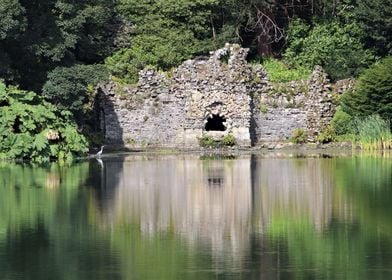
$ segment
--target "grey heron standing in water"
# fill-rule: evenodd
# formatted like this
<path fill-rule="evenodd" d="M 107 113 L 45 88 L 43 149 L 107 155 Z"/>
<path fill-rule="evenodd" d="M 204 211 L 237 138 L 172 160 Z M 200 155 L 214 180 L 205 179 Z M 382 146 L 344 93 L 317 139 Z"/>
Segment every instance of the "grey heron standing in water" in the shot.
<path fill-rule="evenodd" d="M 101 146 L 101 150 L 100 151 L 96 153 L 96 157 L 99 157 L 97 158 L 101 157 L 101 154 L 102 156 L 104 146 Z"/>

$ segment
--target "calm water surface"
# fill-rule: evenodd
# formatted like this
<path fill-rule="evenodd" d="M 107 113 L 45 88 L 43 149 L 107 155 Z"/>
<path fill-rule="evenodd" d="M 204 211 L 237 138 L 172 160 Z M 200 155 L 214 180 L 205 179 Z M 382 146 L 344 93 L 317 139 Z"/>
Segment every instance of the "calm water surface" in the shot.
<path fill-rule="evenodd" d="M 55 165 L 46 168 L 32 167 L 0 162 L 0 279 L 267 279 L 392 279 L 392 156 L 363 156 L 324 158 L 267 157 L 259 155 L 244 155 L 222 158 L 194 155 L 133 155 L 129 156 L 103 157 L 101 163 L 95 159 L 66 167 Z"/>

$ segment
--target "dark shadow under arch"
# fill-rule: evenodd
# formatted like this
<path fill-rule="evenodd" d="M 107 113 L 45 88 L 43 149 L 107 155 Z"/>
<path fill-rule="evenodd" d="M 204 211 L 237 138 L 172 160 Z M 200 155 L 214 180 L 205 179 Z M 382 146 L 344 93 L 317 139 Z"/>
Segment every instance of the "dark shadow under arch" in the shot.
<path fill-rule="evenodd" d="M 226 119 L 222 116 L 216 115 L 212 115 L 212 117 L 209 117 L 205 126 L 205 130 L 208 131 L 225 131 L 226 129 L 225 125 L 222 123 L 226 122 Z"/>

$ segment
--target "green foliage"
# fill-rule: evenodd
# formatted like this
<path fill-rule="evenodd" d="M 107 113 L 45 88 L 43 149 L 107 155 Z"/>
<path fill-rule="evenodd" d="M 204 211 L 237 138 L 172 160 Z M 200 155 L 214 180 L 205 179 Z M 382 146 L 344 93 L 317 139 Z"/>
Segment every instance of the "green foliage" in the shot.
<path fill-rule="evenodd" d="M 24 10 L 18 0 L 2 0 L 0 3 L 0 41 L 8 37 L 24 30 L 25 21 L 23 20 L 23 16 Z"/>
<path fill-rule="evenodd" d="M 205 135 L 204 137 L 203 135 L 203 137 L 199 139 L 199 144 L 202 148 L 203 147 L 207 148 L 216 147 L 217 144 L 215 140 L 210 136 Z"/>
<path fill-rule="evenodd" d="M 177 28 L 182 29 L 186 29 L 190 31 L 198 38 L 209 36 L 210 32 L 209 26 L 212 13 L 212 8 L 216 6 L 219 2 L 218 0 L 197 0 L 199 1 L 185 0 L 180 1 L 174 0 L 167 0 L 163 1 L 159 0 L 144 1 L 132 0 L 119 0 L 118 11 L 135 25 L 135 33 L 140 34 L 159 34 L 161 30 L 164 30 L 170 28 L 174 30 Z"/>
<path fill-rule="evenodd" d="M 261 103 L 260 106 L 260 112 L 264 114 L 266 114 L 268 111 L 267 105 L 263 103 Z"/>
<path fill-rule="evenodd" d="M 390 120 L 386 120 L 377 115 L 370 115 L 364 118 L 357 116 L 354 117 L 343 111 L 339 108 L 335 114 L 331 122 L 331 126 L 336 134 L 335 140 L 340 141 L 350 141 L 354 143 L 358 143 L 362 149 L 367 150 L 388 149 L 392 149 L 392 135 L 390 127 Z"/>
<path fill-rule="evenodd" d="M 272 86 L 269 92 L 269 95 L 272 99 L 272 107 L 276 108 L 279 106 L 278 101 L 280 97 L 284 97 L 287 101 L 285 105 L 286 108 L 296 108 L 304 106 L 304 101 L 297 102 L 295 97 L 298 93 L 302 93 L 306 96 L 309 92 L 309 88 L 306 80 L 302 80 L 295 83 L 278 82 L 274 82 L 271 84 Z"/>
<path fill-rule="evenodd" d="M 387 55 L 392 55 L 392 22 L 391 18 L 392 10 L 392 0 L 357 0 L 356 6 L 354 12 L 354 17 L 359 23 L 363 31 L 365 44 L 368 48 L 376 50 L 378 55 L 384 56 Z"/>
<path fill-rule="evenodd" d="M 70 119 L 70 112 L 63 110 L 59 110 L 53 105 L 45 101 L 33 92 L 22 91 L 15 88 L 6 88 L 4 84 L 0 83 L 0 158 L 15 159 L 29 159 L 39 163 L 47 162 L 51 159 L 72 160 L 73 156 L 83 155 L 87 150 L 87 143 L 84 137 L 79 134 L 75 125 Z"/>
<path fill-rule="evenodd" d="M 235 137 L 231 134 L 226 134 L 228 135 L 225 135 L 222 141 L 222 145 L 225 146 L 232 146 L 236 145 L 236 141 Z"/>
<path fill-rule="evenodd" d="M 299 128 L 298 128 L 294 130 L 292 134 L 291 141 L 296 144 L 301 144 L 306 143 L 307 139 L 307 137 L 306 133 L 303 129 Z"/>
<path fill-rule="evenodd" d="M 220 2 L 217 0 L 201 0 L 197 1 L 187 0 L 180 1 L 172 0 L 163 1 L 157 0 L 150 1 L 128 0 L 121 0 L 117 8 L 123 16 L 132 22 L 135 26 L 133 35 L 131 39 L 132 44 L 130 48 L 120 50 L 111 57 L 107 58 L 106 63 L 113 75 L 128 83 L 133 83 L 137 81 L 137 72 L 149 65 L 163 70 L 167 70 L 198 53 L 204 53 L 212 48 L 211 39 L 210 21 L 212 16 L 212 9 Z"/>
<path fill-rule="evenodd" d="M 392 57 L 388 57 L 368 68 L 359 78 L 354 90 L 344 93 L 341 99 L 341 108 L 338 109 L 331 123 L 335 129 L 337 135 L 351 135 L 353 142 L 358 141 L 363 149 L 375 149 L 388 148 L 391 146 L 390 141 L 391 136 L 390 131 L 390 124 L 392 117 Z"/>
<path fill-rule="evenodd" d="M 336 133 L 334 127 L 331 125 L 330 125 L 326 127 L 325 130 L 318 135 L 317 136 L 316 138 L 317 142 L 322 143 L 329 143 L 335 141 L 336 137 Z"/>
<path fill-rule="evenodd" d="M 269 77 L 270 81 L 275 82 L 287 82 L 295 80 L 304 80 L 308 78 L 311 72 L 311 68 L 307 68 L 302 66 L 298 66 L 294 68 L 289 67 L 283 62 L 276 59 L 269 58 L 263 62 L 263 66 L 267 72 Z"/>
<path fill-rule="evenodd" d="M 341 141 L 350 141 L 360 145 L 361 149 L 368 150 L 388 149 L 392 149 L 392 135 L 390 127 L 390 121 L 383 119 L 378 115 L 370 115 L 364 118 L 358 117 L 353 117 L 342 111 L 338 110 L 333 119 L 331 125 L 335 130 L 337 135 L 334 140 Z"/>
<path fill-rule="evenodd" d="M 179 64 L 183 61 L 191 57 L 196 51 L 193 35 L 185 30 L 181 31 L 167 29 L 161 36 L 155 35 L 139 35 L 134 37 L 132 41 L 132 47 L 118 51 L 113 56 L 106 58 L 106 65 L 113 75 L 126 83 L 136 83 L 138 79 L 138 72 L 144 68 L 149 67 L 167 70 Z"/>
<path fill-rule="evenodd" d="M 2 0 L 0 4 L 0 65 L 7 63 L 6 69 L 0 68 L 0 77 L 4 78 L 9 82 L 20 85 L 24 88 L 39 91 L 44 83 L 48 72 L 59 66 L 68 66 L 77 63 L 93 63 L 102 62 L 104 58 L 113 52 L 115 38 L 121 25 L 114 13 L 114 2 L 101 0 L 78 1 L 58 0 L 51 1 L 43 0 L 32 1 L 28 0 Z"/>
<path fill-rule="evenodd" d="M 374 54 L 369 50 L 364 49 L 361 39 L 363 34 L 358 24 L 354 22 L 348 23 L 341 23 L 337 20 L 334 20 L 318 23 L 311 27 L 303 21 L 299 20 L 293 20 L 288 30 L 288 46 L 284 54 L 284 58 L 289 64 L 301 66 L 310 69 L 317 65 L 322 65 L 333 80 L 359 75 L 366 67 L 374 61 Z"/>
<path fill-rule="evenodd" d="M 334 130 L 337 135 L 342 135 L 352 133 L 354 133 L 353 122 L 353 117 L 342 110 L 339 106 L 337 110 L 335 113 L 331 122 L 332 127 L 333 125 Z"/>
<path fill-rule="evenodd" d="M 236 145 L 236 141 L 235 137 L 231 134 L 228 134 L 224 136 L 222 140 L 216 140 L 212 137 L 208 135 L 204 135 L 203 137 L 199 139 L 199 144 L 201 147 L 208 148 L 214 148 L 229 147 L 234 146 Z"/>
<path fill-rule="evenodd" d="M 356 75 L 373 60 L 372 49 L 379 55 L 384 56 L 391 52 L 391 23 L 389 19 L 391 11 L 391 0 L 384 1 L 378 0 L 297 1 L 287 0 L 272 1 L 264 0 L 241 1 L 237 0 L 164 0 L 121 0 L 117 1 L 95 0 L 84 1 L 54 0 L 2 0 L 0 4 L 0 77 L 6 79 L 7 83 L 19 84 L 22 88 L 39 91 L 46 81 L 47 73 L 58 67 L 69 67 L 75 64 L 90 64 L 101 63 L 107 58 L 106 62 L 114 75 L 127 82 L 136 82 L 138 70 L 149 65 L 161 69 L 166 70 L 195 55 L 207 54 L 209 50 L 219 48 L 226 42 L 237 42 L 250 49 L 250 57 L 280 56 L 286 47 L 285 34 L 289 35 L 288 46 L 285 56 L 291 70 L 299 68 L 299 74 L 288 74 L 299 78 L 316 64 L 322 64 L 334 79 L 351 75 Z M 293 79 L 282 74 L 276 80 L 288 80 Z M 302 20 L 291 20 L 296 17 Z M 290 22 L 290 29 L 286 30 Z"/>
<path fill-rule="evenodd" d="M 74 53 L 78 56 L 88 56 L 93 55 L 84 53 L 87 49 L 96 50 L 97 44 L 103 52 L 103 44 L 105 33 L 104 25 L 109 23 L 113 14 L 111 10 L 113 5 L 102 0 L 84 1 L 66 1 L 62 0 L 50 1 L 23 1 L 29 23 L 31 29 L 35 28 L 40 29 L 39 33 L 34 30 L 32 35 L 37 35 L 32 45 L 34 49 L 34 54 L 43 57 L 48 58 L 54 62 L 59 61 L 65 57 L 70 52 L 77 47 L 79 49 Z M 45 30 L 50 36 L 45 35 Z"/>
<path fill-rule="evenodd" d="M 44 85 L 42 94 L 46 100 L 54 104 L 61 110 L 70 110 L 74 115 L 77 121 L 81 124 L 83 115 L 91 110 L 94 103 L 95 96 L 93 95 L 95 86 L 100 82 L 103 82 L 108 79 L 108 72 L 104 65 L 76 65 L 68 68 L 60 67 L 55 69 L 49 73 L 47 82 Z"/>
<path fill-rule="evenodd" d="M 304 14 L 305 18 L 311 7 L 309 2 L 301 1 L 295 1 L 295 5 L 291 0 L 281 0 L 277 1 L 263 0 L 239 1 L 241 0 L 220 0 L 220 5 L 214 9 L 214 12 L 212 24 L 215 28 L 219 27 L 219 31 L 214 38 L 216 43 L 221 42 L 223 38 L 227 42 L 239 42 L 245 47 L 250 48 L 250 57 L 267 57 L 278 54 L 281 50 L 285 40 L 284 29 L 291 17 L 299 13 Z"/>
<path fill-rule="evenodd" d="M 392 117 L 392 57 L 387 57 L 369 68 L 359 78 L 354 91 L 348 92 L 343 95 L 341 100 L 342 104 L 342 109 L 349 114 L 355 116 L 368 116 L 374 114 L 379 114 L 383 119 L 391 121 Z"/>
<path fill-rule="evenodd" d="M 361 144 L 361 148 L 366 150 L 387 149 L 392 149 L 392 135 L 390 127 L 390 122 L 383 119 L 378 115 L 371 115 L 362 120 L 357 121 L 357 126 L 359 137 L 359 143 Z"/>

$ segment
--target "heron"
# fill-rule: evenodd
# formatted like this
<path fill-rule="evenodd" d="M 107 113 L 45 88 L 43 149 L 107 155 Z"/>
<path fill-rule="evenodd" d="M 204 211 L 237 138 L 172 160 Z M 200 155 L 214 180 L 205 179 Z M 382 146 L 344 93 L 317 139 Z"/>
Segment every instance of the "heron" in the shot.
<path fill-rule="evenodd" d="M 104 167 L 104 165 L 102 159 L 101 159 L 97 157 L 96 159 L 98 163 L 102 170 Z"/>
<path fill-rule="evenodd" d="M 102 156 L 104 146 L 101 146 L 101 150 L 100 151 L 96 153 L 96 157 L 101 157 L 101 154 Z"/>

